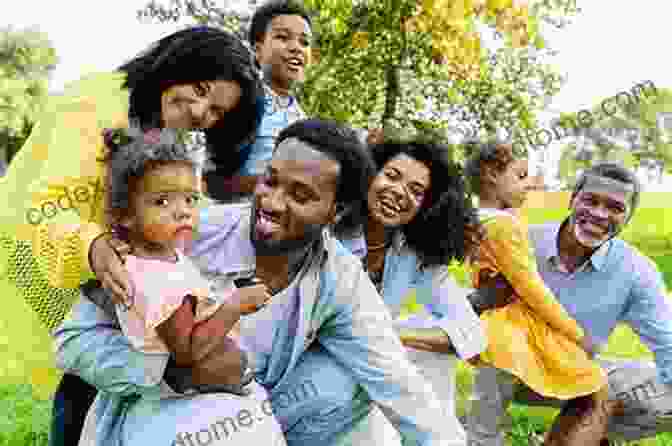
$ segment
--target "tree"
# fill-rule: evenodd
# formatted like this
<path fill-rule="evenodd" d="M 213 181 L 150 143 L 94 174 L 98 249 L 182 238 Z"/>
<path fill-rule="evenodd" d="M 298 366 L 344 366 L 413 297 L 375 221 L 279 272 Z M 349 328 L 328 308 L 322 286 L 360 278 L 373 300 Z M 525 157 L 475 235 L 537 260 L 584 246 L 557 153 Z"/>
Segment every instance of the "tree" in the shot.
<path fill-rule="evenodd" d="M 590 128 L 567 132 L 581 138 L 582 144 L 570 143 L 562 149 L 560 177 L 565 180 L 573 178 L 581 166 L 601 161 L 618 161 L 631 168 L 649 164 L 662 165 L 667 172 L 672 172 L 672 139 L 665 137 L 665 130 L 658 124 L 661 113 L 672 113 L 672 90 L 658 87 L 649 82 L 642 82 L 630 90 L 625 90 L 612 97 L 604 99 L 591 109 L 591 116 L 602 118 L 596 120 Z M 563 115 L 563 126 L 568 129 L 578 129 L 576 113 Z"/>
<path fill-rule="evenodd" d="M 468 128 L 467 133 L 481 136 L 493 134 L 497 129 L 537 128 L 536 114 L 559 89 L 562 78 L 544 61 L 551 50 L 547 48 L 542 33 L 544 26 L 563 27 L 567 19 L 578 11 L 574 0 L 547 0 L 535 2 L 532 6 L 513 0 L 357 0 L 305 0 L 306 6 L 316 12 L 313 21 L 318 61 L 309 68 L 306 81 L 299 93 L 304 108 L 310 114 L 348 122 L 354 126 L 371 127 L 384 126 L 387 131 L 421 131 L 442 135 L 448 127 L 460 123 Z M 198 23 L 209 23 L 229 27 L 231 23 L 245 21 L 254 6 L 250 1 L 247 8 L 217 7 L 213 0 L 168 0 L 166 5 L 153 0 L 138 16 L 165 21 L 188 17 Z M 490 48 L 485 42 L 489 32 L 496 48 Z"/>
<path fill-rule="evenodd" d="M 57 61 L 55 49 L 45 34 L 33 29 L 27 29 L 17 30 L 11 27 L 0 28 L 0 149 L 3 153 L 3 161 L 10 161 L 13 156 L 20 148 L 27 137 L 31 129 L 48 90 L 48 78 Z"/>

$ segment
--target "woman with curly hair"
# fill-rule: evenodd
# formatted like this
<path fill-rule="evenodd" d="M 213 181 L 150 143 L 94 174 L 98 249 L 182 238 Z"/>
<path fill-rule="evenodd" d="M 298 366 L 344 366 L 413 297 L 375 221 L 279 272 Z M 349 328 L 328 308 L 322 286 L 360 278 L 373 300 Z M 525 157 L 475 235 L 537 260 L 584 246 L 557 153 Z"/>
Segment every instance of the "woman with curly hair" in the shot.
<path fill-rule="evenodd" d="M 124 253 L 119 240 L 103 228 L 105 184 L 103 131 L 107 128 L 126 128 L 132 125 L 144 130 L 152 128 L 201 128 L 205 130 L 211 166 L 204 179 L 213 198 L 226 197 L 228 191 L 218 188 L 222 182 L 210 182 L 208 177 L 234 174 L 246 159 L 263 111 L 263 89 L 252 54 L 238 38 L 226 32 L 208 27 L 196 27 L 179 31 L 163 38 L 114 72 L 94 74 L 66 87 L 63 94 L 49 98 L 29 138 L 12 162 L 2 183 L 4 211 L 0 211 L 0 268 L 15 296 L 5 324 L 8 332 L 26 332 L 26 325 L 32 325 L 31 336 L 37 336 L 18 362 L 32 365 L 23 373 L 31 374 L 33 384 L 44 383 L 43 377 L 51 372 L 53 360 L 45 331 L 39 324 L 45 325 L 50 332 L 63 321 L 79 294 L 78 286 L 95 277 L 122 302 L 128 298 L 130 283 L 121 259 Z M 55 397 L 52 444 L 75 444 L 86 411 L 96 391 L 73 375 L 65 375 Z M 77 401 L 62 398 L 65 387 L 78 397 Z"/>
<path fill-rule="evenodd" d="M 455 414 L 455 378 L 457 356 L 467 360 L 485 349 L 485 334 L 478 317 L 467 298 L 470 291 L 458 285 L 450 275 L 447 265 L 453 260 L 463 261 L 476 249 L 481 237 L 481 227 L 466 191 L 459 166 L 449 160 L 449 148 L 437 144 L 413 141 L 409 142 L 384 142 L 370 147 L 378 170 L 369 188 L 368 197 L 368 220 L 360 236 L 341 240 L 353 253 L 362 258 L 365 269 L 378 289 L 396 321 L 401 341 L 408 348 L 408 354 L 430 381 L 447 408 L 440 422 L 451 424 L 455 445 L 466 445 L 466 435 Z"/>

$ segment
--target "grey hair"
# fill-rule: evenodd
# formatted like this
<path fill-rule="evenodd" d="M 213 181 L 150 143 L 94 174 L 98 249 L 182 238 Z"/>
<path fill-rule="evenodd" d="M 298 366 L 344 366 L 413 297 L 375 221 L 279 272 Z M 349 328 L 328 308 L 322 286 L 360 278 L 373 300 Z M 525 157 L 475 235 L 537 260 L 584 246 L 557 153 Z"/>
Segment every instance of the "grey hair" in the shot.
<path fill-rule="evenodd" d="M 631 196 L 630 210 L 624 224 L 627 224 L 631 219 L 635 211 L 639 204 L 641 191 L 642 188 L 641 183 L 635 174 L 630 170 L 619 164 L 611 162 L 602 162 L 594 165 L 588 168 L 584 171 L 576 182 L 573 189 L 570 201 L 571 203 L 584 186 L 588 177 L 593 176 L 603 177 L 618 181 L 633 186 L 633 192 Z"/>
<path fill-rule="evenodd" d="M 107 220 L 109 225 L 113 226 L 118 223 L 117 219 L 129 209 L 131 201 L 131 194 L 136 183 L 154 166 L 165 163 L 180 162 L 191 164 L 197 177 L 201 177 L 207 160 L 205 136 L 202 131 L 194 130 L 189 131 L 173 129 L 153 129 L 145 133 L 137 125 L 127 129 L 120 129 L 112 131 L 122 135 L 123 144 L 116 144 L 107 140 L 112 138 L 106 138 L 109 154 L 105 161 L 107 162 Z"/>

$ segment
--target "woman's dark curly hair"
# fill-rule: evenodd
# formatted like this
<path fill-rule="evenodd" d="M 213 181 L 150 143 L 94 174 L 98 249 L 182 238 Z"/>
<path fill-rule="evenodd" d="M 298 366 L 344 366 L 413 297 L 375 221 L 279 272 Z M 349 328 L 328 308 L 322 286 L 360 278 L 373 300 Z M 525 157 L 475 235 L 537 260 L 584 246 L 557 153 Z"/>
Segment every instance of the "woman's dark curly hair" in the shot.
<path fill-rule="evenodd" d="M 161 113 L 161 97 L 164 91 L 173 86 L 219 80 L 234 81 L 240 85 L 242 92 L 240 103 L 212 128 L 205 130 L 208 143 L 209 158 L 221 176 L 233 175 L 249 156 L 250 148 L 263 115 L 263 87 L 253 54 L 239 38 L 225 31 L 200 25 L 179 31 L 158 40 L 148 49 L 118 69 L 128 75 L 124 86 L 130 91 L 129 119 L 138 123 L 143 130 L 162 126 Z"/>
<path fill-rule="evenodd" d="M 436 143 L 415 141 L 407 142 L 387 141 L 370 148 L 379 173 L 383 169 L 386 163 L 400 155 L 406 155 L 426 165 L 430 171 L 431 185 L 419 212 L 410 222 L 401 228 L 409 247 L 417 253 L 423 266 L 447 264 L 452 260 L 463 261 L 475 251 L 483 237 L 484 232 L 465 186 L 460 166 L 449 159 L 449 148 Z"/>

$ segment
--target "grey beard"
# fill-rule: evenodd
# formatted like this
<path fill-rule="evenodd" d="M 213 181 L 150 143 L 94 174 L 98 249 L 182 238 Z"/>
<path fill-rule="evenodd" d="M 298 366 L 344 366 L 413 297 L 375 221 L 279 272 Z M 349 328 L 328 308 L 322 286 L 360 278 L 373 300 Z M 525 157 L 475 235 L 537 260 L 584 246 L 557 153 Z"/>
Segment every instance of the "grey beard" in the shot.
<path fill-rule="evenodd" d="M 609 221 L 607 231 L 607 236 L 599 244 L 596 248 L 598 248 L 608 241 L 616 237 L 623 229 L 625 225 L 618 226 Z M 577 220 L 577 212 L 574 210 L 570 216 L 570 222 L 574 228 L 576 224 Z"/>

